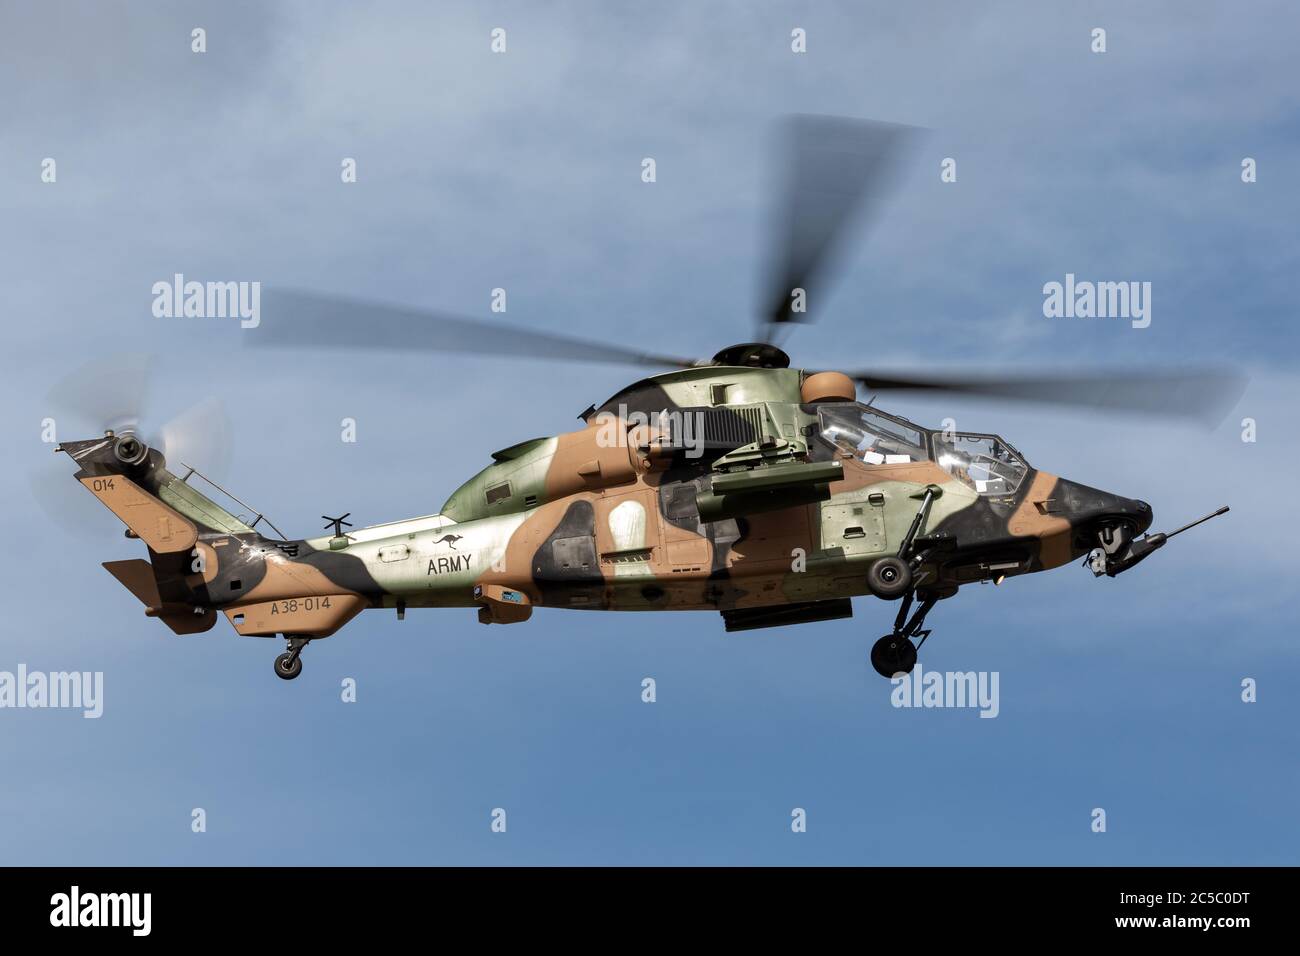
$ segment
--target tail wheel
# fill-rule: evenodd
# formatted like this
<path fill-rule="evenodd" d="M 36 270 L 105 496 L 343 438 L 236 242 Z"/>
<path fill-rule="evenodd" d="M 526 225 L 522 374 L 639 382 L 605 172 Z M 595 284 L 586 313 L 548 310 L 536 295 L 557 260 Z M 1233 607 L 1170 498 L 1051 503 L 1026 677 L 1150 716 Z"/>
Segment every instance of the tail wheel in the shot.
<path fill-rule="evenodd" d="M 274 669 L 277 676 L 285 680 L 291 680 L 295 678 L 301 673 L 303 666 L 301 658 L 298 654 L 290 652 L 284 652 L 274 660 Z"/>
<path fill-rule="evenodd" d="M 886 557 L 878 560 L 873 564 L 868 572 L 868 585 L 873 594 L 885 600 L 894 600 L 902 596 L 910 590 L 912 585 L 912 574 L 909 565 L 897 557 Z"/>

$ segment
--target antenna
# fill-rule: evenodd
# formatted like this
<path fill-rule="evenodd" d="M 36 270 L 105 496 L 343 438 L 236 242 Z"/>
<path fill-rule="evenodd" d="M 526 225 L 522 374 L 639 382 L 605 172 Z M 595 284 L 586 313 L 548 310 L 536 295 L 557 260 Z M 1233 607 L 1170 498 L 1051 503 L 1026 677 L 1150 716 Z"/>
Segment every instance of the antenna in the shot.
<path fill-rule="evenodd" d="M 345 537 L 342 527 L 352 527 L 352 524 L 344 520 L 350 516 L 350 512 L 338 517 L 320 516 L 328 523 L 323 527 L 328 528 L 333 527 L 334 531 L 334 537 Z"/>

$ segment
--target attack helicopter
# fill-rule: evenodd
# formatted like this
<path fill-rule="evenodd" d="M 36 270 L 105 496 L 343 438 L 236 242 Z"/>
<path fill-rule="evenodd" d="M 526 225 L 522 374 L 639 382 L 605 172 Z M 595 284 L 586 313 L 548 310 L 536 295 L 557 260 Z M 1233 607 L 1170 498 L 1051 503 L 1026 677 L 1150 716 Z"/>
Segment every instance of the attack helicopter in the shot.
<path fill-rule="evenodd" d="M 238 634 L 285 639 L 274 673 L 296 679 L 309 641 L 330 637 L 365 609 L 470 608 L 484 624 L 522 624 L 537 607 L 614 611 L 708 611 L 731 632 L 849 618 L 859 595 L 898 603 L 892 629 L 872 645 L 870 663 L 884 677 L 910 672 L 929 634 L 927 615 L 965 585 L 1046 571 L 1085 558 L 1094 575 L 1114 577 L 1137 565 L 1174 536 L 1228 508 L 1166 534 L 1150 533 L 1153 509 L 1143 500 L 1092 488 L 1040 469 L 998 434 L 933 429 L 859 399 L 859 392 L 926 391 L 1221 418 L 1245 384 L 1234 371 L 965 375 L 795 368 L 777 339 L 809 313 L 850 221 L 877 208 L 917 131 L 891 124 L 823 117 L 792 117 L 779 141 L 788 159 L 770 286 L 755 338 L 701 361 L 413 309 L 290 290 L 266 291 L 260 327 L 247 333 L 256 347 L 437 350 L 621 363 L 658 369 L 581 412 L 577 429 L 511 444 L 452 493 L 436 514 L 362 527 L 325 515 L 327 534 L 290 539 L 188 464 L 172 463 L 135 422 L 57 447 L 76 462 L 76 479 L 146 546 L 149 558 L 109 561 L 103 566 L 176 635 L 206 632 L 222 614 Z"/>

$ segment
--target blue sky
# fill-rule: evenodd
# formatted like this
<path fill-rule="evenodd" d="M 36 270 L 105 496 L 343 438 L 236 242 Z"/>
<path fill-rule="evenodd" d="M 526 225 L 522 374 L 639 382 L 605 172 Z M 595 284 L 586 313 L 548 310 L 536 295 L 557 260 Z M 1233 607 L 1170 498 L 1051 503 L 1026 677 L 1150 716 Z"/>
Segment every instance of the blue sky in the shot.
<path fill-rule="evenodd" d="M 0 4 L 0 286 L 6 290 L 4 425 L 13 464 L 0 478 L 9 509 L 0 669 L 104 671 L 104 714 L 0 709 L 0 859 L 14 863 L 844 863 L 1294 864 L 1298 797 L 1295 499 L 1297 124 L 1292 5 L 1026 4 L 377 4 Z M 799 365 L 998 367 L 1047 363 L 1171 367 L 1231 360 L 1252 375 L 1246 395 L 1218 429 L 966 402 L 880 399 L 919 420 L 1005 434 L 1036 466 L 1152 503 L 1161 529 L 1227 504 L 1234 509 L 1115 581 L 1073 567 L 964 593 L 936 609 L 923 667 L 1000 672 L 1001 714 L 894 708 L 866 653 L 892 619 L 892 605 L 859 599 L 853 620 L 726 636 L 716 615 L 612 615 L 541 610 L 522 627 L 482 628 L 471 611 L 369 613 L 306 652 L 303 677 L 284 684 L 270 670 L 279 642 L 239 638 L 223 623 L 201 637 L 175 638 L 98 566 L 139 554 L 106 511 L 75 536 L 32 505 L 30 477 L 51 471 L 39 434 L 50 383 L 94 357 L 148 350 L 160 355 L 152 403 L 163 418 L 210 396 L 225 402 L 235 423 L 228 485 L 293 536 L 314 534 L 324 512 L 372 523 L 431 512 L 498 447 L 573 428 L 575 414 L 636 376 L 631 369 L 465 357 L 267 353 L 242 348 L 236 326 L 152 317 L 150 286 L 171 276 L 260 281 L 488 316 L 489 290 L 507 287 L 511 323 L 703 356 L 750 335 L 761 264 L 773 122 L 790 111 L 843 114 L 910 123 L 930 130 L 894 201 L 849 257 L 826 314 L 787 343 Z M 1041 287 L 1067 274 L 1153 282 L 1153 325 L 1043 318 Z M 488 53 L 489 30 L 507 28 L 508 53 Z M 359 182 L 339 183 L 342 157 L 357 158 Z M 208 29 L 208 53 L 190 53 L 192 27 Z M 807 29 L 808 54 L 788 51 L 793 27 Z M 339 442 L 341 418 L 357 419 L 358 443 Z M 939 183 L 942 158 L 957 159 L 957 183 Z M 508 832 L 489 832 L 492 808 L 507 809 Z M 1089 52 L 1095 26 L 1107 28 L 1108 53 Z M 807 809 L 807 833 L 790 832 L 791 808 Z M 1239 701 L 1244 677 L 1258 680 L 1258 703 Z M 57 160 L 58 183 L 40 182 L 42 158 Z M 657 159 L 658 182 L 639 181 L 644 156 Z M 1240 182 L 1245 156 L 1258 160 L 1259 182 Z M 657 679 L 658 702 L 640 702 L 643 677 Z M 1107 809 L 1107 833 L 1090 832 L 1092 808 Z M 343 678 L 357 680 L 357 703 L 339 701 Z M 190 832 L 192 808 L 207 811 L 207 833 Z M 1241 419 L 1257 420 L 1258 441 L 1241 442 Z"/>

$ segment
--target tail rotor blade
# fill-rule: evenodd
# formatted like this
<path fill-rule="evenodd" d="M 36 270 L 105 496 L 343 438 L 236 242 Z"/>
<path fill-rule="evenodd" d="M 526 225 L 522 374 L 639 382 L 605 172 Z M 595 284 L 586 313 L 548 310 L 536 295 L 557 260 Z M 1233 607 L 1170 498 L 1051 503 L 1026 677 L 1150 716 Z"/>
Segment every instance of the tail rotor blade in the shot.
<path fill-rule="evenodd" d="M 216 398 L 210 398 L 185 410 L 162 426 L 156 445 L 166 458 L 171 471 L 180 474 L 182 466 L 195 466 L 211 479 L 220 482 L 226 475 L 232 456 L 232 426 L 224 404 Z"/>
<path fill-rule="evenodd" d="M 46 406 L 60 434 L 69 434 L 78 429 L 94 429 L 94 435 L 111 428 L 115 430 L 138 429 L 148 400 L 155 357 L 148 354 L 124 354 L 96 359 L 83 365 L 56 382 L 47 394 Z"/>
<path fill-rule="evenodd" d="M 97 359 L 74 370 L 54 385 L 46 398 L 47 416 L 54 420 L 57 437 L 64 440 L 94 438 L 111 429 L 116 432 L 133 431 L 142 441 L 162 452 L 173 472 L 184 464 L 194 465 L 218 481 L 231 461 L 232 427 L 223 405 L 216 399 L 201 401 L 152 431 L 147 408 L 154 357 L 149 355 L 117 355 Z M 32 467 L 29 483 L 34 501 L 55 524 L 80 537 L 103 541 L 115 527 L 105 508 L 72 479 L 76 466 L 64 455 L 49 455 L 49 446 L 44 446 L 43 453 L 50 456 Z"/>

